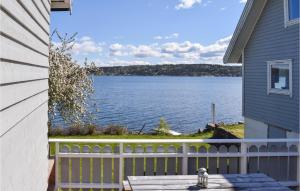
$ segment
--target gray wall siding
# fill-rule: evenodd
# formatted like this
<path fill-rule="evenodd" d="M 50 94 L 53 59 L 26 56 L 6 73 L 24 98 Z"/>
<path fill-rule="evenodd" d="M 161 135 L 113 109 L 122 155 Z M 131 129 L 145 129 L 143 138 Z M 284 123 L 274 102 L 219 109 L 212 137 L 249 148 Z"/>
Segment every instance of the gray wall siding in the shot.
<path fill-rule="evenodd" d="M 244 91 L 245 95 L 244 102 L 244 116 L 250 118 L 257 120 L 279 127 L 294 131 L 299 131 L 299 25 L 295 25 L 284 28 L 284 0 L 269 0 L 266 5 L 260 19 L 255 27 L 254 31 L 248 42 L 247 46 L 245 48 L 244 69 Z M 267 61 L 278 60 L 282 60 L 285 59 L 293 59 L 293 94 L 292 98 L 288 96 L 272 94 L 267 95 Z"/>
<path fill-rule="evenodd" d="M 0 3 L 0 157 L 0 190 L 11 191 L 19 190 L 30 191 L 39 191 L 47 189 L 48 164 L 47 156 L 48 152 L 47 123 L 48 119 L 47 115 L 48 85 L 48 70 L 49 66 L 48 59 L 50 7 L 50 1 L 46 0 L 1 0 Z"/>

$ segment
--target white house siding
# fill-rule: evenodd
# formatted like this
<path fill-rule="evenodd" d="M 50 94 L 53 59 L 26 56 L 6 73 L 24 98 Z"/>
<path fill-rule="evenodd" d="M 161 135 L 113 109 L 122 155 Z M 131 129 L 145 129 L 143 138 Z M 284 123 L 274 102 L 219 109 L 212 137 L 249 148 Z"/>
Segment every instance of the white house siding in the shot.
<path fill-rule="evenodd" d="M 48 155 L 47 123 L 48 119 L 47 113 L 48 87 L 48 60 L 50 0 L 0 0 L 0 191 L 43 191 L 47 189 L 48 161 L 47 155 Z"/>

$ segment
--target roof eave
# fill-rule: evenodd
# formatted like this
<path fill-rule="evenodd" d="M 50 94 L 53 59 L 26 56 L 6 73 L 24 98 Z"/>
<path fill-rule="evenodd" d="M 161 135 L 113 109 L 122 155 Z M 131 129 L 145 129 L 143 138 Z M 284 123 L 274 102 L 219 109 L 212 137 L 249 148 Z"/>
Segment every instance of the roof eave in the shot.
<path fill-rule="evenodd" d="M 246 4 L 235 31 L 223 58 L 223 61 L 225 64 L 230 63 L 242 63 L 241 58 L 244 47 L 246 46 L 249 39 L 260 16 L 265 5 L 267 1 L 268 0 L 248 0 Z"/>
<path fill-rule="evenodd" d="M 70 0 L 51 0 L 51 11 L 70 11 L 71 13 L 72 7 L 72 1 Z"/>

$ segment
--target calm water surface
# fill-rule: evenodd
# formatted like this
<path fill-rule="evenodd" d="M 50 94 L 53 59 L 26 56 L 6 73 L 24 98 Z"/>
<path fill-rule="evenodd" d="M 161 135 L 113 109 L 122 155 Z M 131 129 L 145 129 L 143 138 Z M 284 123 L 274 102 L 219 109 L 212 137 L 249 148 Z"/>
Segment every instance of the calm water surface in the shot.
<path fill-rule="evenodd" d="M 101 125 L 114 124 L 124 124 L 131 130 L 138 130 L 146 123 L 145 131 L 150 130 L 158 123 L 160 118 L 164 117 L 174 130 L 184 133 L 196 132 L 199 128 L 203 128 L 211 119 L 211 114 L 210 110 L 212 102 L 216 104 L 217 116 L 217 121 L 230 122 L 236 122 L 242 119 L 241 113 L 242 105 L 241 101 L 242 93 L 242 79 L 233 77 L 135 77 L 129 76 L 127 77 L 103 76 L 94 78 L 95 93 L 93 98 L 97 103 L 101 110 L 95 114 L 97 123 Z"/>
<path fill-rule="evenodd" d="M 115 76 L 102 76 L 100 77 L 94 77 L 95 92 L 92 98 L 98 105 L 99 111 L 95 112 L 96 123 L 103 126 L 109 124 L 121 124 L 127 126 L 129 130 L 140 130 L 144 124 L 146 124 L 145 131 L 152 130 L 157 124 L 161 117 L 165 118 L 173 130 L 184 133 L 189 133 L 196 132 L 199 128 L 203 129 L 207 123 L 211 120 L 211 103 L 216 103 L 217 121 L 226 123 L 235 122 L 242 120 L 241 112 L 242 106 L 242 78 L 236 77 L 151 77 Z"/>

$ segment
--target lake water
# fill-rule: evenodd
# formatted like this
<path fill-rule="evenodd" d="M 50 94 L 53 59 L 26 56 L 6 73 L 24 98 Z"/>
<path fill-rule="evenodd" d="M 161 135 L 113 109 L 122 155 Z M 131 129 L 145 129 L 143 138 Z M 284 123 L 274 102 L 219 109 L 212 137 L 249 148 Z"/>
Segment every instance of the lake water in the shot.
<path fill-rule="evenodd" d="M 152 130 L 158 123 L 161 117 L 165 118 L 173 130 L 183 133 L 192 133 L 204 128 L 207 123 L 211 121 L 211 103 L 216 103 L 216 121 L 221 122 L 230 123 L 242 120 L 242 78 L 238 77 L 148 77 L 126 76 L 102 76 L 98 77 L 94 77 L 95 92 L 92 99 L 99 106 L 99 111 L 94 113 L 96 119 L 96 123 L 103 126 L 109 124 L 119 124 L 127 126 L 128 129 L 137 131 L 141 129 L 144 124 L 146 124 L 144 131 L 146 132 Z"/>

